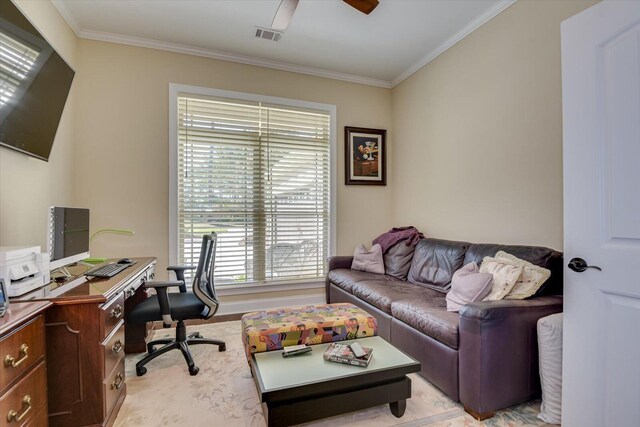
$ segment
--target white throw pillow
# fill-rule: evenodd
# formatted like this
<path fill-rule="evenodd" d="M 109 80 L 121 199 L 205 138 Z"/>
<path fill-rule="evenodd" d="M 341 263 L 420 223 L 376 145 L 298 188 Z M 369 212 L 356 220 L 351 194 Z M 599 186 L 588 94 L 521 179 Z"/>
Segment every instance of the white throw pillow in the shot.
<path fill-rule="evenodd" d="M 490 257 L 485 257 L 482 262 L 480 269 L 480 273 L 491 273 L 493 276 L 493 283 L 491 291 L 482 301 L 490 301 L 501 300 L 507 295 L 508 295 L 522 273 L 523 267 L 505 259 L 498 259 Z"/>
<path fill-rule="evenodd" d="M 366 247 L 362 244 L 355 249 L 354 258 L 352 262 L 351 269 L 352 269 L 379 274 L 385 274 L 382 250 L 380 245 L 378 244 L 373 245 L 369 251 Z"/>
<path fill-rule="evenodd" d="M 498 259 L 505 259 L 523 267 L 523 272 L 514 286 L 505 299 L 524 299 L 533 296 L 549 277 L 551 273 L 550 270 L 544 268 L 533 264 L 527 261 L 523 260 L 503 251 L 499 251 L 494 257 Z"/>

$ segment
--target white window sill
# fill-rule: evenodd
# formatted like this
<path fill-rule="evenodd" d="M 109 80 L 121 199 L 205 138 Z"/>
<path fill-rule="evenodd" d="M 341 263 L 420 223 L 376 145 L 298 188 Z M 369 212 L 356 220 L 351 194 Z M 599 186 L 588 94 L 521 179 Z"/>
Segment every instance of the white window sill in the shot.
<path fill-rule="evenodd" d="M 325 285 L 325 281 L 322 279 L 316 279 L 312 281 L 289 283 L 277 283 L 255 284 L 241 284 L 215 285 L 216 295 L 223 296 L 242 295 L 260 293 L 315 289 L 324 289 Z"/>

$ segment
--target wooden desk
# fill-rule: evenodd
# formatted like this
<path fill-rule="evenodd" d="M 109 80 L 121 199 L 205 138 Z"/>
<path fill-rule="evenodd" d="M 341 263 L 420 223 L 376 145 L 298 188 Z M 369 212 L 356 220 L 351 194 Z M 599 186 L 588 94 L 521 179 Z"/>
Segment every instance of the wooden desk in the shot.
<path fill-rule="evenodd" d="M 27 425 L 42 426 L 47 425 L 47 398 L 46 375 L 44 320 L 43 311 L 50 306 L 50 302 L 45 301 L 20 304 L 11 304 L 4 317 L 0 318 L 0 356 L 2 360 L 0 368 L 0 425 L 19 426 Z M 13 417 L 8 421 L 9 416 Z"/>
<path fill-rule="evenodd" d="M 142 285 L 153 278 L 156 258 L 132 258 L 135 264 L 109 279 L 88 279 L 82 276 L 60 284 L 52 283 L 47 287 L 19 297 L 24 300 L 46 300 L 52 303 L 45 313 L 47 356 L 48 416 L 49 426 L 112 426 L 126 393 L 124 366 L 125 343 L 131 338 L 136 345 L 144 351 L 145 327 L 125 326 L 125 313 L 147 296 Z M 79 274 L 76 269 L 84 271 L 86 267 L 79 266 L 68 268 L 72 274 Z M 20 305 L 13 301 L 11 307 Z"/>

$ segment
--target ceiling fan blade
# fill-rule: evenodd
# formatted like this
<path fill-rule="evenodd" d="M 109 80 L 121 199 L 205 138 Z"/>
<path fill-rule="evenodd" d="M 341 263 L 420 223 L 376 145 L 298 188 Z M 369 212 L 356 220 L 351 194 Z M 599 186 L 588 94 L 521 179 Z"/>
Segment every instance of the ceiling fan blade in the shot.
<path fill-rule="evenodd" d="M 271 28 L 275 30 L 286 30 L 290 23 L 299 1 L 300 0 L 282 0 L 274 17 Z"/>
<path fill-rule="evenodd" d="M 343 1 L 359 11 L 367 15 L 369 14 L 378 6 L 379 2 L 378 0 L 343 0 Z"/>

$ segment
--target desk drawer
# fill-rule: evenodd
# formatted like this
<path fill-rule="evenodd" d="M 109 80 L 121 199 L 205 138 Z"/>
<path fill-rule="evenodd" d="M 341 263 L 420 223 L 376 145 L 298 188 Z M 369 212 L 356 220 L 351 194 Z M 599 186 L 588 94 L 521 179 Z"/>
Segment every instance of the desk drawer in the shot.
<path fill-rule="evenodd" d="M 29 420 L 24 423 L 22 427 L 42 427 L 48 425 L 48 412 L 46 406 L 36 412 Z"/>
<path fill-rule="evenodd" d="M 114 367 L 123 356 L 124 358 L 125 332 L 124 321 L 120 321 L 119 325 L 113 333 L 113 334 L 109 336 L 101 346 L 103 347 L 104 355 L 104 377 L 108 377 Z"/>
<path fill-rule="evenodd" d="M 13 381 L 25 372 L 39 360 L 43 356 L 45 347 L 44 328 L 44 321 L 43 316 L 39 316 L 34 319 L 10 334 L 0 339 L 0 359 L 0 393 Z M 0 419 L 2 419 L 2 414 L 0 414 Z"/>
<path fill-rule="evenodd" d="M 5 394 L 0 399 L 0 418 L 8 427 L 29 425 L 44 407 L 46 411 L 47 388 L 45 363 L 41 362 L 36 368 L 29 373 Z M 9 416 L 11 416 L 11 421 L 7 421 Z"/>
<path fill-rule="evenodd" d="M 103 386 L 104 388 L 104 400 L 105 416 L 109 414 L 118 400 L 120 393 L 125 389 L 125 361 L 123 357 L 117 365 L 109 377 L 105 379 Z"/>
<path fill-rule="evenodd" d="M 141 274 L 134 278 L 129 282 L 127 284 L 123 292 L 124 292 L 125 298 L 131 297 L 135 294 L 137 289 L 144 285 L 147 281 L 147 273 L 145 269 Z"/>
<path fill-rule="evenodd" d="M 101 307 L 102 327 L 102 334 L 100 341 L 107 337 L 124 316 L 124 303 L 125 297 L 123 292 L 121 292 L 111 300 L 107 302 Z"/>

